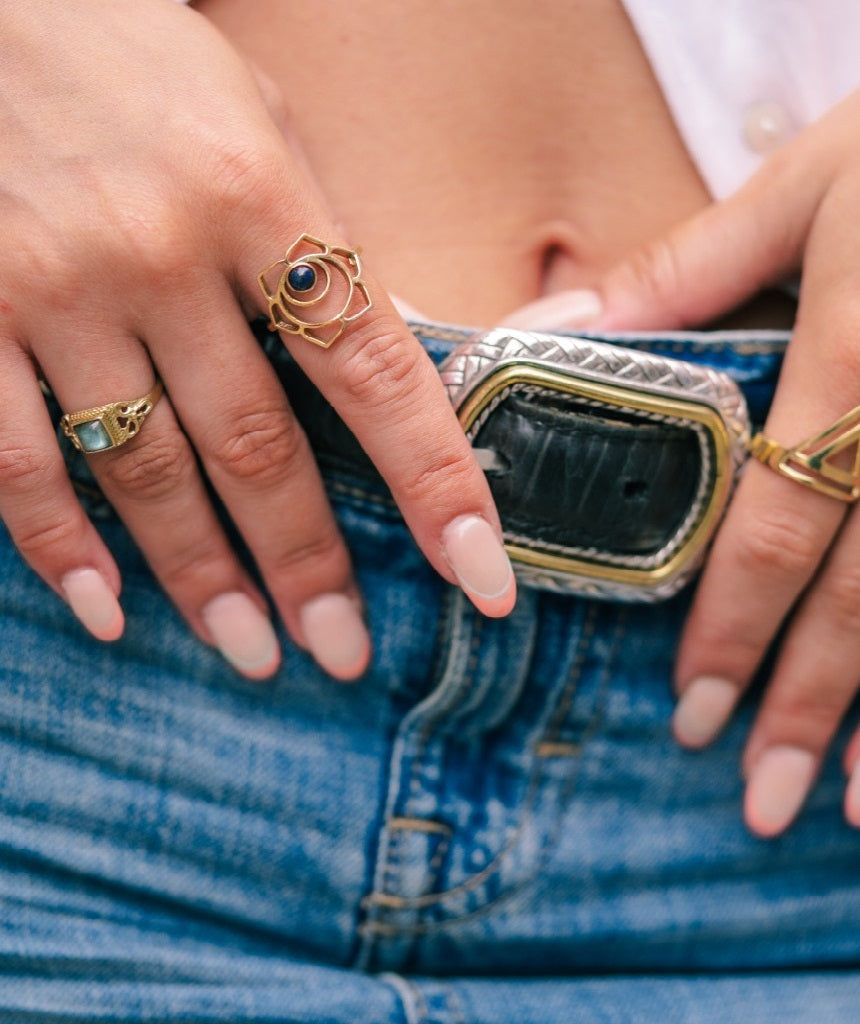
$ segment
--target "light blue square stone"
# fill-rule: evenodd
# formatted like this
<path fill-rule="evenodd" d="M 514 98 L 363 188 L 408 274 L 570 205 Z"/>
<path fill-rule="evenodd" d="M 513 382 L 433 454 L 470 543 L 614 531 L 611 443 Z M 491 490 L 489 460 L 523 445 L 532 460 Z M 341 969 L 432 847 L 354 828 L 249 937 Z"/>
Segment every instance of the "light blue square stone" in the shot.
<path fill-rule="evenodd" d="M 91 420 L 75 426 L 74 431 L 82 447 L 85 452 L 94 452 L 107 449 L 113 446 L 112 440 L 106 429 L 100 420 Z"/>

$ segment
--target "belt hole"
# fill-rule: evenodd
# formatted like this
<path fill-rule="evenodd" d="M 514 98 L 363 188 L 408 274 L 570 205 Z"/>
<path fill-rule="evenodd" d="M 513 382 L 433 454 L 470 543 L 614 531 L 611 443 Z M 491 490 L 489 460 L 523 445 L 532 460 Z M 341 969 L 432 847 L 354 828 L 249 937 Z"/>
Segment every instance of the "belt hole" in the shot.
<path fill-rule="evenodd" d="M 623 482 L 623 497 L 626 499 L 633 499 L 644 496 L 648 489 L 648 482 L 641 480 L 628 480 Z"/>

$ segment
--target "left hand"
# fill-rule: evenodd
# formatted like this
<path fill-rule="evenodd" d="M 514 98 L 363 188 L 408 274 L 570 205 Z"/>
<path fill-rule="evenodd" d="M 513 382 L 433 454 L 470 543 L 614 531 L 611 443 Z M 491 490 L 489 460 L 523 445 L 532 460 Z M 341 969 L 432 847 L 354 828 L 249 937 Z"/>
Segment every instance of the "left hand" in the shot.
<path fill-rule="evenodd" d="M 814 781 L 825 752 L 860 686 L 860 510 L 784 477 L 751 458 L 714 543 L 681 642 L 675 673 L 680 700 L 673 721 L 676 738 L 687 747 L 704 747 L 725 724 L 779 630 L 785 626 L 773 673 L 743 754 L 746 823 L 757 834 L 767 838 L 783 832 L 797 815 Z M 589 329 L 662 329 L 701 324 L 733 308 L 757 291 L 804 269 L 796 325 L 764 433 L 787 447 L 799 443 L 828 427 L 860 403 L 860 92 L 854 94 L 771 156 L 740 191 L 685 222 L 614 268 L 597 286 L 604 312 L 587 320 Z M 844 752 L 846 820 L 860 828 L 860 729 Z M 586 323 L 561 319 L 557 327 L 585 327 Z M 528 308 L 511 316 L 518 323 L 528 323 Z M 562 296 L 542 301 L 561 309 Z"/>

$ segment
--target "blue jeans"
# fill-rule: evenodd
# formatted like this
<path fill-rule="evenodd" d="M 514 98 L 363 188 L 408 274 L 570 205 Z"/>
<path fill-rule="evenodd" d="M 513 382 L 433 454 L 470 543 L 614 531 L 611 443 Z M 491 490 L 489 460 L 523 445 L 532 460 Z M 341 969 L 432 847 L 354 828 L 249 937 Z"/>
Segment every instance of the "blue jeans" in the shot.
<path fill-rule="evenodd" d="M 340 470 L 327 481 L 366 599 L 376 655 L 370 672 L 357 685 L 337 685 L 287 642 L 283 669 L 272 684 L 247 683 L 189 633 L 157 586 L 133 543 L 104 501 L 83 483 L 83 497 L 123 569 L 127 634 L 113 647 L 92 641 L 0 536 L 0 1020 L 20 1022 L 308 1022 L 314 1024 L 531 1024 L 857 1022 L 860 1003 L 860 835 L 842 822 L 838 742 L 796 826 L 776 841 L 755 839 L 741 824 L 739 753 L 758 698 L 752 691 L 725 735 L 705 753 L 682 752 L 669 737 L 672 659 L 690 593 L 653 607 L 599 603 L 524 589 L 507 620 L 486 620 L 428 568 L 387 495 Z M 730 370 L 743 384 L 756 419 L 762 420 L 786 339 L 774 333 L 640 338 L 634 343 Z M 422 338 L 437 361 L 459 336 L 453 329 L 427 327 Z"/>

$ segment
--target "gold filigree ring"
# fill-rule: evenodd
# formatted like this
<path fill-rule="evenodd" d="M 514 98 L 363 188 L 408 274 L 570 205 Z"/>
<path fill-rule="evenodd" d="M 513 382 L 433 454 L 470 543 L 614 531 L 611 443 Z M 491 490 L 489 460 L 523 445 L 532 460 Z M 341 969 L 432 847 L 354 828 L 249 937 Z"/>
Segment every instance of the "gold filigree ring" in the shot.
<path fill-rule="evenodd" d="M 163 394 L 163 384 L 158 378 L 153 386 L 143 397 L 133 400 L 113 403 L 63 415 L 60 422 L 63 430 L 78 450 L 87 455 L 120 447 L 137 435 L 144 421 Z"/>
<path fill-rule="evenodd" d="M 323 348 L 328 348 L 342 335 L 347 326 L 372 308 L 372 301 L 364 281 L 358 252 L 340 246 L 331 246 L 310 234 L 302 234 L 287 250 L 285 256 L 258 274 L 259 285 L 268 304 L 270 321 L 268 329 L 298 335 Z"/>
<path fill-rule="evenodd" d="M 860 405 L 823 431 L 788 449 L 758 432 L 749 443 L 750 454 L 775 471 L 820 493 L 851 503 L 860 499 Z"/>

